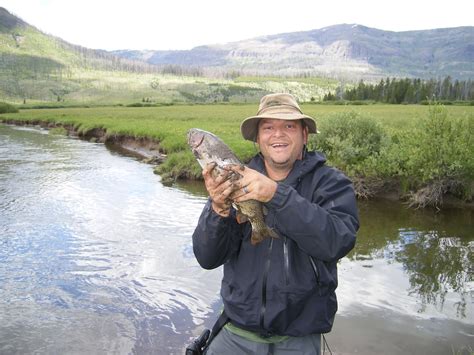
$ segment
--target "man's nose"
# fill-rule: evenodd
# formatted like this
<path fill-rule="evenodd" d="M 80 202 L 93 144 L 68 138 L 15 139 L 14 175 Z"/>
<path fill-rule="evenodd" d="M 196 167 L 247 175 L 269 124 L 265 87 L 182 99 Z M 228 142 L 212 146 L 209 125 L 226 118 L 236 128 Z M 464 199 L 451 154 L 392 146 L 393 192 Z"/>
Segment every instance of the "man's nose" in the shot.
<path fill-rule="evenodd" d="M 281 127 L 275 127 L 274 130 L 274 136 L 279 137 L 284 135 L 284 129 Z"/>

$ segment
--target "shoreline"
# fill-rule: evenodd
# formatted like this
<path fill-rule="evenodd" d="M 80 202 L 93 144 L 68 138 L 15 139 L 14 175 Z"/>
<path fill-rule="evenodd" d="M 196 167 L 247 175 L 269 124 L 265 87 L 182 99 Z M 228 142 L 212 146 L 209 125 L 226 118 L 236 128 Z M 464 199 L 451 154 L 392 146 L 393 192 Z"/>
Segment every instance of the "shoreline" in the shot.
<path fill-rule="evenodd" d="M 0 123 L 9 125 L 38 127 L 49 130 L 57 128 L 64 128 L 67 132 L 67 136 L 76 137 L 83 140 L 95 143 L 101 143 L 110 146 L 119 151 L 123 151 L 124 155 L 132 155 L 138 158 L 144 163 L 157 166 L 161 164 L 166 160 L 167 156 L 162 150 L 158 141 L 147 137 L 136 137 L 128 135 L 112 134 L 108 134 L 105 128 L 94 128 L 84 132 L 79 131 L 73 125 L 37 120 L 28 121 L 9 119 L 4 119 L 0 117 Z M 388 180 L 376 183 L 380 185 L 375 193 L 365 196 L 364 191 L 364 178 L 359 181 L 353 181 L 358 196 L 358 200 L 368 200 L 381 199 L 400 202 L 404 203 L 405 198 L 400 189 L 399 185 Z M 474 210 L 474 201 L 467 202 L 449 195 L 444 195 L 442 205 L 438 207 L 431 206 L 419 207 L 410 207 L 407 202 L 407 208 L 422 209 L 431 209 L 437 211 L 447 208 L 467 209 Z"/>
<path fill-rule="evenodd" d="M 94 128 L 85 132 L 80 132 L 72 125 L 38 120 L 28 121 L 5 119 L 0 119 L 0 123 L 9 125 L 38 127 L 49 130 L 57 128 L 64 128 L 67 132 L 66 136 L 76 137 L 83 140 L 95 143 L 101 143 L 118 148 L 141 159 L 143 163 L 158 165 L 162 163 L 166 159 L 166 155 L 160 149 L 160 145 L 158 141 L 144 137 L 138 138 L 128 135 L 107 134 L 106 130 L 102 128 Z"/>

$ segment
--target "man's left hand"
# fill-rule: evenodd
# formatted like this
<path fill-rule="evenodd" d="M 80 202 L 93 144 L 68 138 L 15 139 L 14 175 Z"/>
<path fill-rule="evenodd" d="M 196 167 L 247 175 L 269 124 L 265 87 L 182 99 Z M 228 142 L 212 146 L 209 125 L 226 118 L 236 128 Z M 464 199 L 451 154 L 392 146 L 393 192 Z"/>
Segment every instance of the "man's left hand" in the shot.
<path fill-rule="evenodd" d="M 240 188 L 231 195 L 231 199 L 238 203 L 239 202 L 243 202 L 249 200 L 256 200 L 265 203 L 272 199 L 277 189 L 277 183 L 271 179 L 255 170 L 241 165 L 233 165 L 226 167 L 229 169 L 240 175 L 241 177 L 238 182 Z"/>

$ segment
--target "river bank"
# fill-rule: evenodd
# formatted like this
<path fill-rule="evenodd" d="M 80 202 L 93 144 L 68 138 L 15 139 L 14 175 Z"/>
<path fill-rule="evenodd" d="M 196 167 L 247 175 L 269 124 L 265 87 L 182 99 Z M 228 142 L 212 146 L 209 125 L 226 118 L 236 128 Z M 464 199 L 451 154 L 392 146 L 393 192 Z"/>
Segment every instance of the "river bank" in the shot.
<path fill-rule="evenodd" d="M 102 128 L 94 128 L 83 132 L 73 125 L 38 120 L 28 121 L 5 119 L 0 119 L 0 123 L 18 126 L 27 126 L 36 127 L 49 130 L 56 130 L 58 133 L 88 141 L 94 143 L 102 143 L 111 146 L 113 146 L 139 158 L 145 163 L 152 164 L 160 164 L 165 161 L 167 155 L 160 151 L 160 146 L 159 142 L 153 139 L 145 137 L 135 137 L 128 135 L 108 134 L 106 129 Z"/>
<path fill-rule="evenodd" d="M 184 161 L 185 170 L 179 171 L 179 166 L 170 173 L 171 168 L 162 169 L 165 164 L 174 165 L 174 163 L 167 162 L 167 155 L 160 144 L 159 140 L 144 136 L 138 137 L 126 134 L 108 133 L 106 128 L 96 127 L 85 130 L 76 125 L 42 120 L 24 120 L 6 119 L 0 117 L 0 123 L 19 126 L 30 126 L 50 130 L 94 143 L 102 143 L 126 155 L 132 155 L 143 162 L 155 166 L 155 173 L 161 175 L 163 184 L 171 186 L 176 180 L 201 180 L 199 166 L 197 172 L 189 175 L 189 162 Z M 353 177 L 354 187 L 358 198 L 363 200 L 372 199 L 381 199 L 407 202 L 407 206 L 417 208 L 424 207 L 433 208 L 429 205 L 419 206 L 409 202 L 410 195 L 403 192 L 401 182 L 392 178 L 383 180 L 379 179 L 367 179 L 363 177 Z M 436 210 L 443 208 L 463 208 L 474 209 L 474 201 L 466 201 L 445 193 L 441 198 L 443 203 L 435 206 Z"/>

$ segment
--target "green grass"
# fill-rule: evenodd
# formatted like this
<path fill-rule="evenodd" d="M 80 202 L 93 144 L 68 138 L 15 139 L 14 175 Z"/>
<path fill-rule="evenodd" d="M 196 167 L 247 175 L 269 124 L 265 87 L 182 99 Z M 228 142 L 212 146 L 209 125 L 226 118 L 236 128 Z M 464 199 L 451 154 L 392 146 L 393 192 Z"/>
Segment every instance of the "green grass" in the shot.
<path fill-rule="evenodd" d="M 302 104 L 302 108 L 305 113 L 316 118 L 318 127 L 322 134 L 311 138 L 311 146 L 325 151 L 331 164 L 340 168 L 353 178 L 397 179 L 404 185 L 405 190 L 422 188 L 432 183 L 437 184 L 443 189 L 456 189 L 458 195 L 466 200 L 472 198 L 473 161 L 470 152 L 474 151 L 474 145 L 472 140 L 474 123 L 474 106 L 444 106 L 439 113 L 432 106 L 414 105 L 374 105 L 354 106 Z M 4 113 L 0 118 L 31 122 L 42 121 L 71 125 L 83 133 L 98 127 L 106 129 L 108 135 L 127 135 L 137 137 L 148 137 L 159 141 L 161 149 L 168 155 L 168 161 L 159 168 L 160 174 L 173 178 L 197 178 L 200 170 L 186 145 L 186 132 L 194 127 L 210 131 L 221 137 L 234 151 L 241 160 L 246 162 L 257 152 L 253 143 L 243 140 L 240 133 L 240 124 L 243 119 L 256 113 L 257 104 L 247 104 L 177 105 L 157 107 L 111 107 L 36 109 L 22 110 L 18 113 Z"/>
<path fill-rule="evenodd" d="M 170 152 L 185 148 L 185 135 L 188 129 L 196 127 L 210 131 L 218 135 L 232 147 L 242 159 L 247 159 L 255 152 L 252 144 L 241 139 L 239 127 L 242 119 L 255 114 L 257 110 L 256 103 L 248 104 L 181 105 L 157 107 L 103 107 L 81 108 L 39 109 L 20 110 L 20 113 L 3 115 L 0 117 L 26 121 L 37 120 L 67 124 L 72 124 L 82 131 L 86 131 L 96 127 L 103 127 L 111 134 L 125 134 L 138 137 L 149 137 L 160 140 L 164 150 Z M 429 106 L 413 105 L 379 105 L 357 106 L 319 105 L 303 104 L 302 108 L 305 113 L 316 118 L 319 130 L 323 130 L 328 121 L 336 114 L 353 112 L 369 117 L 383 125 L 387 129 L 408 130 L 416 127 L 419 117 L 426 116 L 429 111 Z M 474 107 L 466 106 L 448 106 L 447 110 L 450 115 L 458 117 L 474 114 Z"/>

